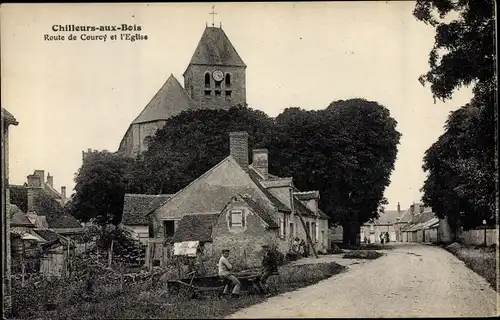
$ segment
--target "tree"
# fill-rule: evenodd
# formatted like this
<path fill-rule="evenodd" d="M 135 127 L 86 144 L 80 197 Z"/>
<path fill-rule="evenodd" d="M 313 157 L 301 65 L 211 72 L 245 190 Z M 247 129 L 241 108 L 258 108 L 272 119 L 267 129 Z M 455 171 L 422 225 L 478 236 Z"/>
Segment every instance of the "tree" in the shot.
<path fill-rule="evenodd" d="M 396 130 L 396 121 L 390 117 L 389 111 L 378 103 L 359 99 L 333 102 L 327 109 L 318 111 L 307 111 L 296 108 L 289 108 L 277 117 L 274 132 L 265 143 L 270 150 L 270 170 L 282 176 L 293 176 L 295 185 L 301 190 L 317 190 L 321 192 L 320 206 L 331 218 L 331 222 L 342 224 L 344 231 L 344 241 L 351 244 L 355 243 L 360 224 L 378 216 L 380 205 L 388 203 L 383 197 L 384 190 L 390 182 L 389 177 L 394 167 L 400 135 Z"/>
<path fill-rule="evenodd" d="M 273 125 L 273 119 L 269 117 L 263 112 L 251 109 L 245 106 L 238 106 L 225 110 L 212 110 L 204 109 L 193 111 L 186 111 L 168 120 L 163 128 L 157 131 L 153 139 L 141 165 L 145 176 L 144 181 L 148 181 L 148 185 L 139 187 L 149 193 L 175 193 L 194 180 L 229 155 L 229 132 L 236 131 L 247 131 L 249 135 L 249 147 L 259 147 Z"/>
<path fill-rule="evenodd" d="M 436 98 L 444 100 L 451 98 L 454 90 L 463 86 L 474 85 L 474 94 L 477 98 L 485 93 L 491 95 L 496 88 L 496 82 L 494 70 L 495 56 L 495 38 L 494 33 L 495 25 L 493 0 L 476 1 L 464 0 L 417 0 L 413 14 L 419 20 L 436 28 L 435 44 L 429 55 L 430 70 L 419 78 L 422 84 L 430 83 L 432 92 Z M 449 21 L 449 13 L 457 13 L 459 18 Z"/>
<path fill-rule="evenodd" d="M 71 214 L 81 221 L 85 222 L 93 220 L 102 226 L 111 223 L 117 226 L 121 221 L 123 206 L 123 201 L 125 193 L 133 189 L 132 177 L 130 173 L 135 166 L 135 160 L 104 151 L 89 155 L 84 161 L 75 178 L 75 194 L 69 206 Z"/>
<path fill-rule="evenodd" d="M 481 131 L 477 127 L 481 119 L 481 109 L 473 104 L 469 104 L 452 113 L 447 121 L 445 133 L 426 151 L 423 168 L 429 174 L 422 189 L 424 195 L 423 199 L 426 204 L 430 205 L 440 218 L 448 217 L 451 227 L 455 228 L 461 225 L 466 229 L 470 229 L 482 224 L 482 220 L 486 220 L 489 224 L 494 224 L 495 186 L 494 164 L 491 152 L 485 152 L 478 147 L 481 137 L 476 135 Z M 489 171 L 492 174 L 484 174 Z"/>
<path fill-rule="evenodd" d="M 419 78 L 422 84 L 430 83 L 433 96 L 444 101 L 451 98 L 454 91 L 463 86 L 473 85 L 473 99 L 469 104 L 454 112 L 449 116 L 445 132 L 439 139 L 425 154 L 423 170 L 429 173 L 422 189 L 424 193 L 424 203 L 431 206 L 442 217 L 447 215 L 452 223 L 461 222 L 467 228 L 471 228 L 481 223 L 483 217 L 490 221 L 489 217 L 493 215 L 495 204 L 494 194 L 497 175 L 495 155 L 495 124 L 497 115 L 495 109 L 496 80 L 494 72 L 495 57 L 494 16 L 494 5 L 492 0 L 479 1 L 451 0 L 430 1 L 418 0 L 413 15 L 419 20 L 436 27 L 435 44 L 429 55 L 430 70 Z M 458 19 L 447 19 L 450 13 L 457 13 Z"/>

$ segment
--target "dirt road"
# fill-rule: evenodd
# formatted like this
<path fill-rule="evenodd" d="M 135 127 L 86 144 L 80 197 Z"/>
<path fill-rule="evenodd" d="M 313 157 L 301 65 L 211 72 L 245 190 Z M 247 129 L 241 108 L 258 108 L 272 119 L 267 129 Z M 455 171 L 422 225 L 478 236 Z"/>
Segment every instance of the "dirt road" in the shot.
<path fill-rule="evenodd" d="M 406 317 L 491 316 L 498 315 L 499 296 L 484 279 L 469 269 L 459 260 L 449 253 L 437 247 L 407 244 L 399 246 L 392 250 L 383 250 L 386 255 L 376 260 L 350 266 L 348 271 L 305 288 L 268 299 L 266 302 L 244 309 L 230 316 L 230 318 L 331 317 Z"/>

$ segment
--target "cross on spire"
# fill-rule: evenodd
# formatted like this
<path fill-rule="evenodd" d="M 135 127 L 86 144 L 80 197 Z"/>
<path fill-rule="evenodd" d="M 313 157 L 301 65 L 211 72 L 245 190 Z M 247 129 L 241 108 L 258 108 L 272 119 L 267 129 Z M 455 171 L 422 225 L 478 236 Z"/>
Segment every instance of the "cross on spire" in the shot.
<path fill-rule="evenodd" d="M 213 5 L 212 8 L 212 12 L 208 14 L 212 15 L 212 27 L 216 26 L 215 25 L 215 15 L 219 13 L 216 13 L 215 10 L 215 5 Z"/>

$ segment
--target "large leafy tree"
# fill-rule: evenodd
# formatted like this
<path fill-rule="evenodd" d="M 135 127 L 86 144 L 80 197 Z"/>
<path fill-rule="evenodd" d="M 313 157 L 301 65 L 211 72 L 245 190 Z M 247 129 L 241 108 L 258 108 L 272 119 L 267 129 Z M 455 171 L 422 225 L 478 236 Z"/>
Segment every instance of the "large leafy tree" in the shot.
<path fill-rule="evenodd" d="M 390 182 L 389 177 L 394 167 L 400 135 L 396 130 L 396 121 L 390 117 L 389 111 L 378 103 L 359 99 L 352 99 L 345 101 L 335 101 L 326 110 L 308 111 L 290 107 L 277 117 L 275 131 L 266 144 L 270 150 L 270 166 L 272 171 L 283 176 L 293 176 L 297 187 L 304 190 L 319 190 L 321 194 L 320 204 L 322 209 L 331 216 L 331 222 L 343 225 L 345 243 L 356 243 L 356 235 L 359 230 L 359 225 L 378 216 L 380 205 L 387 203 L 383 196 L 384 191 Z"/>
<path fill-rule="evenodd" d="M 492 0 L 479 1 L 449 0 L 424 1 L 418 0 L 413 14 L 417 19 L 431 25 L 436 28 L 435 44 L 429 55 L 430 70 L 419 78 L 422 84 L 429 84 L 434 97 L 444 101 L 451 98 L 455 90 L 465 86 L 473 85 L 473 98 L 469 104 L 450 114 L 445 128 L 445 132 L 433 146 L 426 152 L 423 169 L 429 173 L 422 190 L 424 194 L 424 202 L 429 205 L 441 216 L 447 215 L 453 224 L 460 222 L 467 228 L 471 228 L 481 223 L 483 218 L 491 223 L 495 205 L 495 181 L 497 173 L 495 169 L 495 122 L 496 116 L 495 107 L 496 80 L 494 72 L 495 57 L 494 42 L 494 6 Z M 457 19 L 449 19 L 450 14 L 455 14 Z"/>
<path fill-rule="evenodd" d="M 215 110 L 203 109 L 194 111 L 184 112 L 168 120 L 163 128 L 157 131 L 148 150 L 144 155 L 141 169 L 147 182 L 138 187 L 147 193 L 174 193 L 184 187 L 226 157 L 229 151 L 229 132 L 236 131 L 247 131 L 249 135 L 249 147 L 262 147 L 262 142 L 272 127 L 274 120 L 261 111 L 254 110 L 245 106 L 238 106 L 225 110 Z"/>
<path fill-rule="evenodd" d="M 77 173 L 75 179 L 76 184 L 75 189 L 75 193 L 68 207 L 73 216 L 82 221 L 94 221 L 100 225 L 105 225 L 110 223 L 118 225 L 121 221 L 123 206 L 123 201 L 125 193 L 134 190 L 132 173 L 135 165 L 135 160 L 105 151 L 92 153 L 84 159 L 82 166 Z"/>

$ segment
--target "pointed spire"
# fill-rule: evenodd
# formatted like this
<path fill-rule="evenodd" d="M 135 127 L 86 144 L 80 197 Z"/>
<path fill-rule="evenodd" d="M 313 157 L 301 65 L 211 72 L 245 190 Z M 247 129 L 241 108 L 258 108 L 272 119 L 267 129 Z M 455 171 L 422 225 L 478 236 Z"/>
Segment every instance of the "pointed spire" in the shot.
<path fill-rule="evenodd" d="M 218 28 L 211 28 L 206 28 L 190 61 L 190 65 L 225 65 L 246 67 L 245 64 L 223 30 Z"/>

